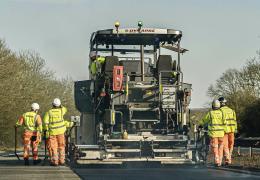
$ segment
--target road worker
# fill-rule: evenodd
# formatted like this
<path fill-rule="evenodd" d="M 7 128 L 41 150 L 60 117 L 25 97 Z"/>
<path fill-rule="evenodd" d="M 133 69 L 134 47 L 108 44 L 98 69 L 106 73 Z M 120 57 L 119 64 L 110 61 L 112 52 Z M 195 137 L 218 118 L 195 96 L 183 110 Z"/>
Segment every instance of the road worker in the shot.
<path fill-rule="evenodd" d="M 24 113 L 18 120 L 16 124 L 16 127 L 22 126 L 24 129 L 23 136 L 24 152 L 23 156 L 25 165 L 29 165 L 29 153 L 31 145 L 32 144 L 33 164 L 35 165 L 40 163 L 41 161 L 38 156 L 38 146 L 41 140 L 42 126 L 42 120 L 40 116 L 40 115 L 37 114 L 39 109 L 40 108 L 38 103 L 33 103 L 31 106 L 31 111 Z"/>
<path fill-rule="evenodd" d="M 91 75 L 91 79 L 95 79 L 99 72 L 100 73 L 101 73 L 102 67 L 105 62 L 105 57 L 99 56 L 97 55 L 96 51 L 91 51 L 89 55 L 91 62 L 89 66 L 89 70 Z"/>
<path fill-rule="evenodd" d="M 201 119 L 199 123 L 200 127 L 207 125 L 208 129 L 208 134 L 210 138 L 210 142 L 211 148 L 213 152 L 214 156 L 214 160 L 215 166 L 221 166 L 222 162 L 223 154 L 223 147 L 224 131 L 224 127 L 225 121 L 224 121 L 222 112 L 220 109 L 220 103 L 218 100 L 214 100 L 212 103 L 212 110 L 209 111 L 204 118 Z"/>
<path fill-rule="evenodd" d="M 46 137 L 44 137 L 46 141 L 45 143 L 46 143 L 47 148 L 48 152 L 48 156 L 51 158 L 52 157 L 52 153 L 50 140 L 50 136 L 49 131 L 46 130 L 46 128 L 44 128 L 45 130 L 45 134 L 44 132 L 45 136 Z M 73 126 L 73 123 L 65 120 L 65 124 L 66 128 L 69 128 Z"/>
<path fill-rule="evenodd" d="M 226 120 L 226 124 L 224 127 L 225 134 L 224 137 L 224 149 L 225 165 L 230 165 L 231 163 L 231 158 L 233 150 L 234 142 L 234 134 L 237 133 L 237 126 L 236 115 L 235 111 L 230 108 L 226 105 L 227 100 L 223 97 L 220 97 L 219 99 L 221 106 L 220 110 L 222 111 L 224 118 L 225 122 Z"/>
<path fill-rule="evenodd" d="M 61 101 L 58 97 L 53 100 L 52 106 L 54 107 L 47 112 L 45 114 L 43 122 L 44 122 L 44 130 L 46 131 L 46 135 L 48 144 L 47 146 L 49 151 L 50 161 L 50 165 L 55 166 L 61 165 L 65 165 L 65 132 L 67 127 L 71 127 L 74 123 L 64 120 L 64 116 L 67 112 L 67 108 L 61 105 Z"/>

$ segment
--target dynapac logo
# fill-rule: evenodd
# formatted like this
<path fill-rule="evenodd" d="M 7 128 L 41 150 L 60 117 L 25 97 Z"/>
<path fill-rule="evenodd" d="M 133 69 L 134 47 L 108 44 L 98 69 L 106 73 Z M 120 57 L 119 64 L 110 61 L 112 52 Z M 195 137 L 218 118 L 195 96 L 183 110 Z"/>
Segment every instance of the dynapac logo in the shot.
<path fill-rule="evenodd" d="M 136 34 L 140 33 L 147 34 L 167 34 L 167 29 L 163 29 L 149 28 L 140 28 L 142 29 L 134 28 L 129 28 L 125 29 L 117 29 L 119 30 L 113 29 L 113 33 L 116 34 Z"/>
<path fill-rule="evenodd" d="M 155 29 L 125 29 L 125 32 L 128 33 L 140 33 L 138 32 L 145 33 L 154 33 L 155 31 Z"/>

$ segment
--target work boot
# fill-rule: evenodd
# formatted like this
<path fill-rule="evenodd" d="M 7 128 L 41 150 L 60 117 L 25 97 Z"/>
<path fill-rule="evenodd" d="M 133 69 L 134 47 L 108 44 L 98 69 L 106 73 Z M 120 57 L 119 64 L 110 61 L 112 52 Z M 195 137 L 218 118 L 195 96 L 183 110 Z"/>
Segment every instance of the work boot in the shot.
<path fill-rule="evenodd" d="M 65 166 L 67 164 L 63 163 L 59 163 L 59 166 Z"/>
<path fill-rule="evenodd" d="M 50 163 L 50 166 L 58 166 L 58 164 L 52 163 Z"/>
<path fill-rule="evenodd" d="M 226 162 L 225 162 L 224 166 L 227 167 L 231 165 L 230 163 Z"/>
<path fill-rule="evenodd" d="M 33 165 L 37 165 L 37 164 L 41 163 L 41 159 L 36 159 L 38 160 L 33 160 Z"/>
<path fill-rule="evenodd" d="M 221 164 L 214 164 L 215 167 L 221 167 Z"/>
<path fill-rule="evenodd" d="M 24 164 L 25 166 L 29 166 L 29 160 L 28 159 L 24 159 Z"/>

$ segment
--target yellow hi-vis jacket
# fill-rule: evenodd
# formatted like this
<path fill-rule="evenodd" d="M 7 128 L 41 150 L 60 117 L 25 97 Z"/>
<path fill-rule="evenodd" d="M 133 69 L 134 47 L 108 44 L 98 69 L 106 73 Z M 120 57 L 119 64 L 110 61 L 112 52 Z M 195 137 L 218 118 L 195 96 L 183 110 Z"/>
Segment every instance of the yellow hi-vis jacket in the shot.
<path fill-rule="evenodd" d="M 66 114 L 67 110 L 67 108 L 65 107 L 61 107 L 59 108 L 53 108 L 51 109 L 47 112 L 45 114 L 43 122 L 44 122 L 44 127 L 43 125 L 45 132 L 46 130 L 47 137 L 50 135 L 57 135 L 64 134 L 66 130 L 67 127 L 72 127 L 74 123 L 66 120 L 64 120 L 64 115 Z"/>
<path fill-rule="evenodd" d="M 102 68 L 100 67 L 104 64 L 105 60 L 105 57 L 98 57 L 97 59 L 93 61 L 90 65 L 90 68 L 89 68 L 92 75 L 96 75 L 96 74 L 98 70 L 98 68 Z"/>
<path fill-rule="evenodd" d="M 207 125 L 208 127 L 208 135 L 211 137 L 224 137 L 224 128 L 225 122 L 223 118 L 223 114 L 221 110 L 210 110 L 206 115 L 206 116 L 199 121 L 199 124 L 204 126 Z"/>
<path fill-rule="evenodd" d="M 235 111 L 228 107 L 228 106 L 224 106 L 219 109 L 223 112 L 224 119 L 226 122 L 226 126 L 225 124 L 224 129 L 225 133 L 236 133 L 237 131 L 237 124 L 236 115 Z"/>
<path fill-rule="evenodd" d="M 40 132 L 41 134 L 42 130 L 42 121 L 40 115 L 39 116 L 36 112 L 32 111 L 29 111 L 31 112 L 27 112 L 22 115 L 18 120 L 16 124 L 16 126 L 23 126 L 24 130 L 35 132 Z"/>

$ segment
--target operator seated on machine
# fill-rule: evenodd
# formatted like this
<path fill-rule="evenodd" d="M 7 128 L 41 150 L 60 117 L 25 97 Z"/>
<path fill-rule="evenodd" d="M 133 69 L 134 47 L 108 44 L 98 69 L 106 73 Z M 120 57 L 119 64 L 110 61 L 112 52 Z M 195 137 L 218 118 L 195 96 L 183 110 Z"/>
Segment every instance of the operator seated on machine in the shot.
<path fill-rule="evenodd" d="M 178 72 L 176 71 L 177 69 L 176 64 L 176 60 L 173 61 L 171 76 L 170 81 L 171 84 L 175 84 L 178 80 L 178 76 L 179 76 Z"/>
<path fill-rule="evenodd" d="M 175 84 L 176 83 L 178 79 L 178 75 L 176 71 L 172 71 L 170 74 L 169 83 L 171 84 Z"/>
<path fill-rule="evenodd" d="M 102 67 L 105 62 L 105 57 L 99 56 L 97 55 L 96 51 L 91 51 L 89 55 L 91 62 L 89 66 L 90 76 L 91 74 L 91 79 L 96 79 L 99 74 L 101 73 Z"/>

